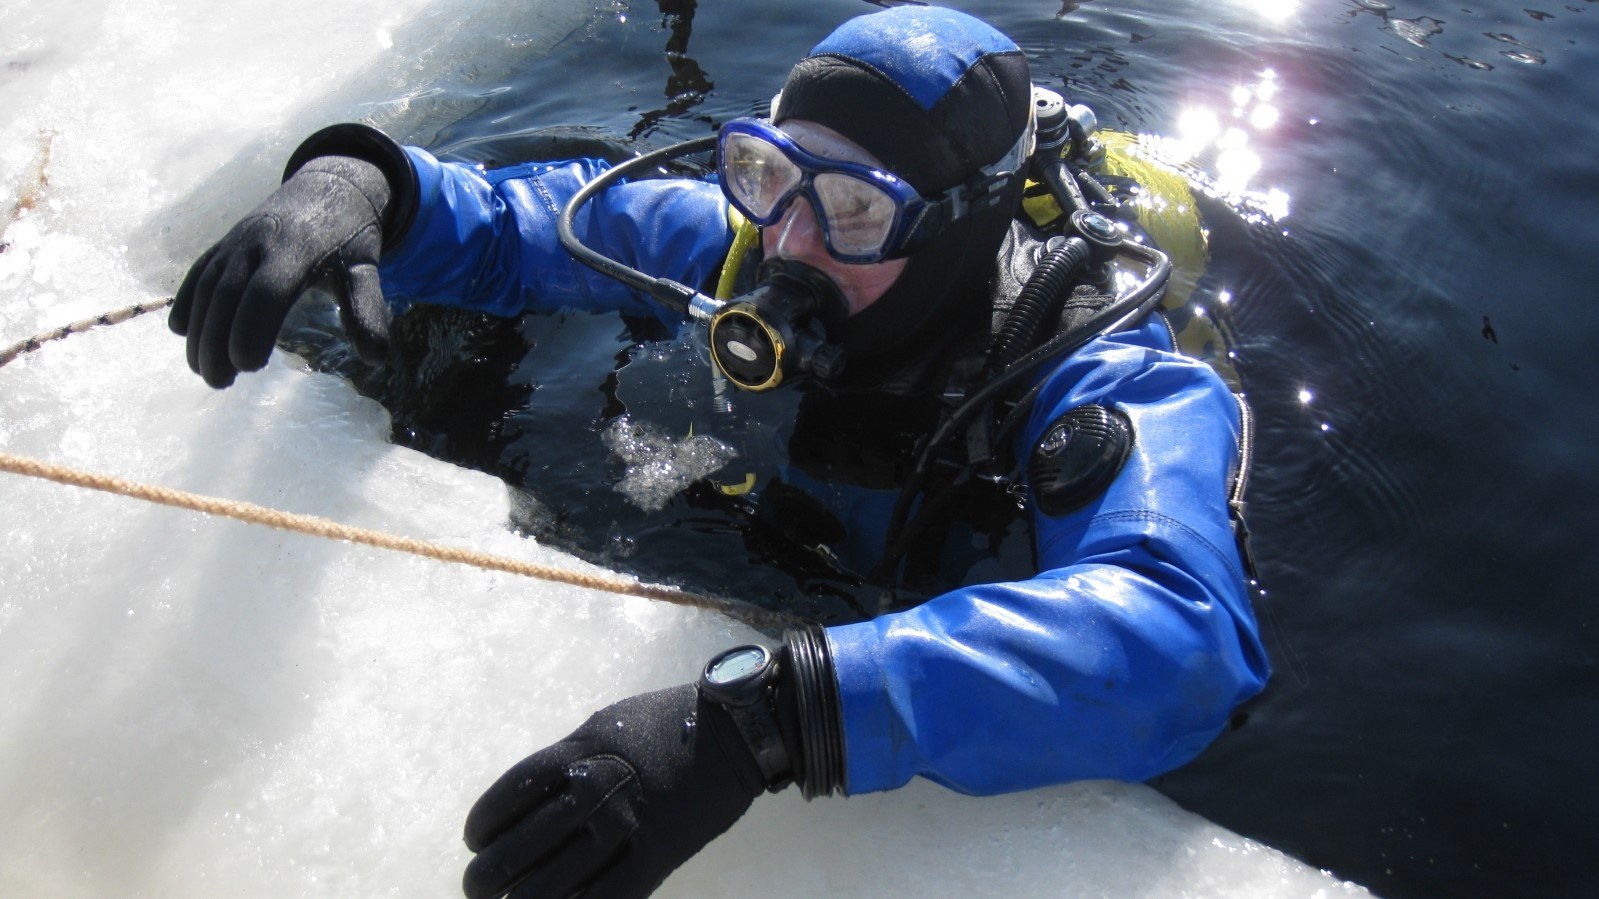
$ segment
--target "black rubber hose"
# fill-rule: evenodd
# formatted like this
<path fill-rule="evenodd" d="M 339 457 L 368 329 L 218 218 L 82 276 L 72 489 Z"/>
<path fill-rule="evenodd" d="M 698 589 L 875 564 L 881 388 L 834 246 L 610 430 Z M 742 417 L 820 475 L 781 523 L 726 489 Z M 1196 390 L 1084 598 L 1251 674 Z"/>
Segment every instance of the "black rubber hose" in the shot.
<path fill-rule="evenodd" d="M 934 448 L 943 444 L 957 428 L 961 428 L 986 403 L 1019 379 L 1028 375 L 1041 364 L 1060 354 L 1073 352 L 1098 335 L 1135 320 L 1150 310 L 1162 296 L 1172 268 L 1169 258 L 1154 248 L 1125 241 L 1119 251 L 1150 267 L 1145 279 L 1132 291 L 1109 306 L 1086 319 L 1071 331 L 1054 338 L 1023 356 L 965 400 L 936 430 L 920 454 L 915 470 L 923 469 Z"/>
<path fill-rule="evenodd" d="M 574 232 L 573 224 L 577 210 L 592 197 L 622 178 L 641 170 L 647 171 L 662 161 L 715 147 L 715 135 L 679 143 L 626 161 L 595 178 L 575 193 L 557 219 L 557 235 L 561 244 L 572 256 L 595 270 L 642 292 L 676 312 L 685 315 L 697 291 L 693 288 L 668 279 L 653 277 L 603 255 L 582 244 Z"/>
<path fill-rule="evenodd" d="M 1122 326 L 1145 316 L 1159 304 L 1171 271 L 1169 259 L 1163 253 L 1141 245 L 1131 244 L 1126 248 L 1134 255 L 1142 259 L 1152 266 L 1151 275 L 1134 290 L 1110 308 L 1117 310 L 1132 310 L 1096 329 L 1096 333 L 1108 333 Z M 993 438 L 996 446 L 1002 446 L 1027 415 L 1034 400 L 1049 379 L 1045 377 L 1038 380 L 1015 404 L 1013 408 L 996 430 Z M 1038 353 L 1043 359 L 1064 352 L 1072 352 L 1085 341 L 1078 342 L 1074 333 L 1051 341 L 1040 347 Z M 1106 315 L 1112 309 L 1107 309 L 1093 317 L 1092 321 Z"/>
<path fill-rule="evenodd" d="M 1084 239 L 1072 236 L 1054 250 L 1046 252 L 1022 288 L 1006 318 L 989 356 L 988 366 L 990 373 L 1005 370 L 1033 346 L 1041 323 L 1052 314 L 1058 316 L 1061 305 L 1090 257 L 1091 249 Z"/>
<path fill-rule="evenodd" d="M 885 538 L 885 558 L 899 545 L 912 503 L 926 481 L 932 454 L 1001 392 L 1051 359 L 1074 352 L 1093 338 L 1139 319 L 1157 305 L 1162 297 L 1172 269 L 1169 257 L 1154 248 L 1125 241 L 1119 251 L 1150 267 L 1145 279 L 1131 292 L 1081 323 L 1071 331 L 1057 336 L 1022 356 L 1008 368 L 997 374 L 952 412 L 923 444 L 912 472 L 902 487 L 891 515 Z M 1018 426 L 1048 378 L 1039 380 L 1018 402 L 996 433 L 996 447 Z"/>
<path fill-rule="evenodd" d="M 900 576 L 898 571 L 901 561 L 922 536 L 949 508 L 971 481 L 971 469 L 962 470 L 951 482 L 926 493 L 915 518 L 909 518 L 896 504 L 895 517 L 885 537 L 884 555 L 872 573 L 873 578 L 899 584 Z"/>
<path fill-rule="evenodd" d="M 1151 265 L 1152 273 L 1138 288 L 1066 335 L 1058 336 L 1029 354 L 1039 325 L 1048 314 L 1058 316 L 1059 303 L 1091 256 L 1091 248 L 1083 238 L 1071 237 L 1065 244 L 1046 254 L 1023 287 L 996 340 L 988 365 L 989 381 L 980 396 L 994 396 L 1006 384 L 1012 383 L 1063 348 L 1080 346 L 1115 323 L 1130 317 L 1129 308 L 1140 314 L 1148 309 L 1151 298 L 1159 296 L 1169 274 L 1169 261 L 1160 253 L 1130 243 L 1125 251 Z M 924 497 L 923 507 L 914 521 L 909 518 L 910 504 L 927 479 L 927 458 L 925 450 L 897 499 L 885 536 L 884 556 L 875 575 L 891 575 L 906 552 L 970 477 L 968 469 L 940 495 Z M 994 446 L 1001 446 L 1020 417 L 1014 409 L 997 436 Z M 978 406 L 968 401 L 950 417 L 963 423 Z M 1039 382 L 1018 407 L 1028 406 L 1043 382 Z M 930 439 L 929 448 L 941 443 L 946 432 L 942 429 Z M 1028 365 L 1016 365 L 1027 353 Z"/>

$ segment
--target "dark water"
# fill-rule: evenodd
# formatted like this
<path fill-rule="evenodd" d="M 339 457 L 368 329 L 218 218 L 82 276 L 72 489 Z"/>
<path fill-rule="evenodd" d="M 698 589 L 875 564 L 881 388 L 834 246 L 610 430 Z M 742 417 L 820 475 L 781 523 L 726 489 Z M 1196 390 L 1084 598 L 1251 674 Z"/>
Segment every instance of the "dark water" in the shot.
<path fill-rule="evenodd" d="M 1599 7 L 1591 0 L 1536 5 L 1346 0 L 1305 4 L 1278 22 L 1243 0 L 1147 3 L 1007 0 L 953 4 L 992 21 L 1029 51 L 1037 81 L 1093 107 L 1106 127 L 1172 136 L 1185 109 L 1201 107 L 1234 124 L 1235 90 L 1274 72 L 1276 125 L 1244 129 L 1262 164 L 1249 186 L 1287 194 L 1290 213 L 1279 221 L 1211 212 L 1211 263 L 1197 296 L 1229 325 L 1241 378 L 1263 426 L 1249 510 L 1267 595 L 1259 606 L 1278 674 L 1245 722 L 1197 761 L 1155 784 L 1186 807 L 1388 896 L 1591 895 L 1599 825 L 1599 629 L 1591 535 L 1599 531 L 1595 461 L 1598 315 L 1593 310 L 1599 212 L 1599 95 L 1590 84 L 1599 56 Z M 466 65 L 391 130 L 435 148 L 559 122 L 659 143 L 700 135 L 769 99 L 790 63 L 843 17 L 871 10 L 858 0 L 659 2 L 607 3 L 547 55 L 528 60 L 505 80 L 486 84 Z M 569 402 L 573 420 L 605 414 L 650 369 L 613 319 L 574 317 L 538 325 L 446 327 L 458 358 L 443 375 L 462 392 L 525 413 L 542 383 L 565 376 L 594 388 L 539 393 L 539 403 Z M 450 455 L 447 409 L 399 436 Z M 695 533 L 650 535 L 692 555 Z M 616 534 L 608 552 L 625 557 L 639 535 Z M 528 342 L 545 348 L 535 372 L 522 356 Z M 593 474 L 545 460 L 574 479 Z"/>

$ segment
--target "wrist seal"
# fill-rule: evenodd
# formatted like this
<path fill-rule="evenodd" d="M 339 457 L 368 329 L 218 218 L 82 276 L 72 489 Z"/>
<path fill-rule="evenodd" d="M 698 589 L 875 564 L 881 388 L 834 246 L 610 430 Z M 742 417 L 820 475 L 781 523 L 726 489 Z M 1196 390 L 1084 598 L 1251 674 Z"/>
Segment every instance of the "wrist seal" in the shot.
<path fill-rule="evenodd" d="M 706 665 L 697 684 L 702 695 L 727 710 L 772 793 L 797 782 L 806 800 L 844 792 L 844 759 L 841 705 L 829 648 L 822 628 L 811 625 L 785 632 L 782 646 L 772 649 L 758 645 L 740 646 L 717 654 Z"/>
<path fill-rule="evenodd" d="M 796 754 L 794 777 L 806 799 L 844 792 L 844 750 L 841 700 L 824 630 L 816 624 L 786 631 L 784 638 L 779 694 L 793 710 L 796 725 L 798 750 Z"/>
<path fill-rule="evenodd" d="M 326 127 L 307 137 L 291 155 L 282 178 L 285 182 L 313 159 L 323 156 L 348 156 L 376 165 L 389 183 L 390 199 L 384 211 L 382 225 L 382 249 L 386 251 L 397 245 L 407 232 L 417 213 L 420 193 L 419 180 L 409 156 L 397 142 L 376 128 L 360 123 L 341 123 Z"/>

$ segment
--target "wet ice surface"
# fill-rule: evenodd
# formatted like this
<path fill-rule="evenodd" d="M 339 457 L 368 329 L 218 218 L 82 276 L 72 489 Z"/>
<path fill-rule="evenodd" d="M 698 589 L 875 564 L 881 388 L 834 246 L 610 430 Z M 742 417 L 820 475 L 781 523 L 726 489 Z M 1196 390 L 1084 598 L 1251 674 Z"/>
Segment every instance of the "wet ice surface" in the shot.
<path fill-rule="evenodd" d="M 467 858 L 459 827 L 475 796 L 513 761 L 567 733 L 596 708 L 632 693 L 688 681 L 711 652 L 754 635 L 712 615 L 247 526 L 5 474 L 0 488 L 0 896 L 452 896 Z M 192 256 L 265 193 L 297 138 L 327 121 L 356 117 L 449 69 L 460 47 L 505 48 L 507 33 L 554 34 L 589 15 L 589 8 L 399 2 L 232 4 L 113 2 L 60 5 L 38 1 L 0 7 L 0 344 L 82 317 L 169 294 Z M 572 568 L 584 565 L 508 532 L 506 492 L 497 481 L 387 444 L 385 413 L 334 377 L 312 374 L 284 355 L 224 393 L 209 390 L 183 366 L 181 344 L 155 315 L 51 345 L 0 370 L 0 450 Z M 894 793 L 806 803 L 792 792 L 759 800 L 745 820 L 669 880 L 661 895 L 1177 895 L 1306 896 L 1362 892 L 1189 814 L 1145 786 L 1093 783 L 977 800 L 919 782 Z"/>

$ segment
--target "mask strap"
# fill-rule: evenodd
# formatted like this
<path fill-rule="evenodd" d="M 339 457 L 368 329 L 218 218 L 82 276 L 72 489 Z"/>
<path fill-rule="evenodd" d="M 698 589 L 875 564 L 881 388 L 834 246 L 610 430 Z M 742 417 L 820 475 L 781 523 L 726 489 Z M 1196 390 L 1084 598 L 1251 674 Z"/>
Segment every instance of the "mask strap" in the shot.
<path fill-rule="evenodd" d="M 1024 170 L 1034 148 L 1036 122 L 1030 111 L 1027 124 L 1015 143 L 1000 159 L 983 167 L 969 180 L 947 190 L 935 201 L 927 203 L 910 229 L 902 246 L 894 255 L 904 255 L 929 242 L 951 224 L 974 211 L 985 209 L 1001 201 L 1007 188 Z"/>

